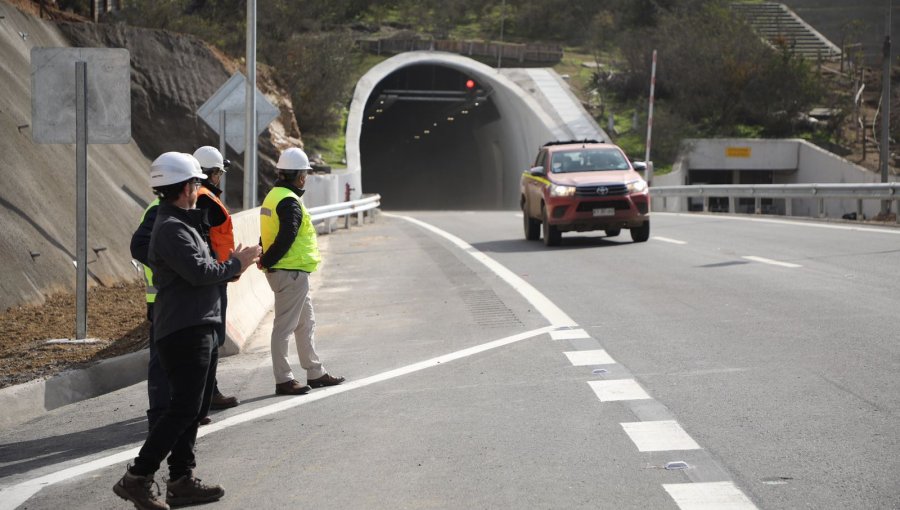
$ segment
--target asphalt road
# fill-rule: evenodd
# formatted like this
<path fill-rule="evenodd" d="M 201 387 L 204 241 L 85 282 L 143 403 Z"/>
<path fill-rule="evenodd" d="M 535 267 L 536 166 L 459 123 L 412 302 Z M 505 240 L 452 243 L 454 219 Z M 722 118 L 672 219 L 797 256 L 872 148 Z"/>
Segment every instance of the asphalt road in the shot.
<path fill-rule="evenodd" d="M 633 244 L 626 233 L 608 240 L 597 234 L 564 235 L 562 247 L 551 249 L 522 239 L 521 217 L 512 212 L 403 212 L 457 237 L 451 239 L 402 218 L 382 216 L 375 224 L 330 236 L 325 264 L 315 283 L 318 349 L 330 372 L 349 377 L 347 384 L 296 398 L 274 397 L 265 325 L 258 333 L 253 352 L 222 360 L 220 382 L 228 393 L 237 393 L 245 404 L 217 414 L 198 442 L 198 477 L 225 485 L 226 495 L 216 508 L 682 508 L 897 508 L 898 416 L 900 347 L 895 345 L 900 229 L 866 229 L 811 222 L 787 222 L 698 215 L 654 215 L 650 242 Z M 145 433 L 145 386 L 137 386 L 61 409 L 14 430 L 0 430 L 0 508 L 127 508 L 110 490 Z"/>

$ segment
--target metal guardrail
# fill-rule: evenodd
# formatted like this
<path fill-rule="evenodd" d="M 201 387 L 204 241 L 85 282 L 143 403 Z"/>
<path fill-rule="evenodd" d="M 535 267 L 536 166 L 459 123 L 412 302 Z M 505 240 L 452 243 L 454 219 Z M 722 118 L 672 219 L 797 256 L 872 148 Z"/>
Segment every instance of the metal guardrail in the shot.
<path fill-rule="evenodd" d="M 350 224 L 350 217 L 353 213 L 357 215 L 358 224 L 363 224 L 365 220 L 365 211 L 371 210 L 380 207 L 381 194 L 374 194 L 357 200 L 309 208 L 310 219 L 315 223 L 331 218 L 345 216 L 345 228 L 349 228 Z M 327 227 L 328 232 L 332 231 L 330 221 Z"/>
<path fill-rule="evenodd" d="M 735 213 L 735 198 L 755 198 L 754 211 L 761 211 L 761 199 L 813 199 L 818 201 L 818 213 L 821 218 L 825 215 L 824 200 L 829 199 L 857 199 L 857 214 L 862 216 L 862 200 L 894 201 L 896 211 L 900 212 L 900 183 L 824 183 L 768 185 L 703 185 L 650 187 L 651 197 L 662 198 L 665 209 L 667 197 L 703 197 L 703 212 L 709 212 L 709 197 L 728 197 L 728 212 Z M 785 215 L 792 215 L 790 200 L 785 200 Z M 900 214 L 896 215 L 900 222 Z"/>

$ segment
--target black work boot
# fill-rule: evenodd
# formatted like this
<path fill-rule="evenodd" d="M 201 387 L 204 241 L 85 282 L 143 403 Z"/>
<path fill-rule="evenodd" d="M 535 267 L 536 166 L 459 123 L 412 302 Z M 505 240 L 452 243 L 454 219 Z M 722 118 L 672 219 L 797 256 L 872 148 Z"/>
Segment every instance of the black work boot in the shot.
<path fill-rule="evenodd" d="M 209 486 L 201 483 L 201 480 L 196 478 L 191 475 L 184 475 L 178 479 L 167 483 L 167 489 L 166 502 L 172 507 L 217 501 L 224 496 L 224 491 L 223 487 L 216 485 Z"/>
<path fill-rule="evenodd" d="M 160 495 L 158 485 L 155 495 L 151 488 L 155 483 L 152 475 L 146 476 L 135 475 L 126 470 L 125 475 L 113 486 L 113 492 L 120 497 L 134 504 L 138 510 L 169 510 L 170 506 L 156 497 Z"/>

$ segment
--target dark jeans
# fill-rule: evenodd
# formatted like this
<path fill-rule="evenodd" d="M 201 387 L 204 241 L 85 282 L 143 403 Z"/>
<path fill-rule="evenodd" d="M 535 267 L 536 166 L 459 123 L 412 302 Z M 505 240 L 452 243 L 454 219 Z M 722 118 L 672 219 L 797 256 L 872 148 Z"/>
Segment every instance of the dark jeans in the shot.
<path fill-rule="evenodd" d="M 165 372 L 160 364 L 156 346 L 153 337 L 153 303 L 147 303 L 147 318 L 150 323 L 150 340 L 149 344 L 150 356 L 148 364 L 148 373 L 147 384 L 149 407 L 147 411 L 148 423 L 148 431 L 153 429 L 155 424 L 165 411 L 169 404 L 170 397 L 169 392 L 169 387 Z M 226 327 L 225 323 L 227 303 L 227 285 L 221 285 L 221 308 L 222 323 L 215 326 L 217 347 L 221 347 L 225 343 Z M 218 394 L 219 392 L 216 379 L 213 388 L 213 394 Z"/>
<path fill-rule="evenodd" d="M 168 454 L 169 478 L 174 480 L 191 473 L 195 465 L 194 448 L 199 420 L 208 412 L 214 384 L 218 353 L 215 329 L 211 324 L 182 329 L 157 341 L 156 346 L 159 361 L 167 377 L 171 399 L 167 408 L 152 428 L 131 469 L 132 474 L 145 476 L 155 473 Z"/>

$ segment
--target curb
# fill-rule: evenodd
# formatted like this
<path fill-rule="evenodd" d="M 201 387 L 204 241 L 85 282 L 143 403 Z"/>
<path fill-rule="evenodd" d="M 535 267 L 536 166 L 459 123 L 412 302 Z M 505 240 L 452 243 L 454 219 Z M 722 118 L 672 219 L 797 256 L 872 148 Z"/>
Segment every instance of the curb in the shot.
<path fill-rule="evenodd" d="M 103 360 L 87 368 L 66 371 L 50 378 L 32 381 L 0 390 L 0 409 L 5 410 L 0 415 L 0 428 L 10 428 L 40 416 L 51 410 L 70 404 L 105 394 L 146 380 L 149 350 L 145 349 L 137 352 Z"/>

